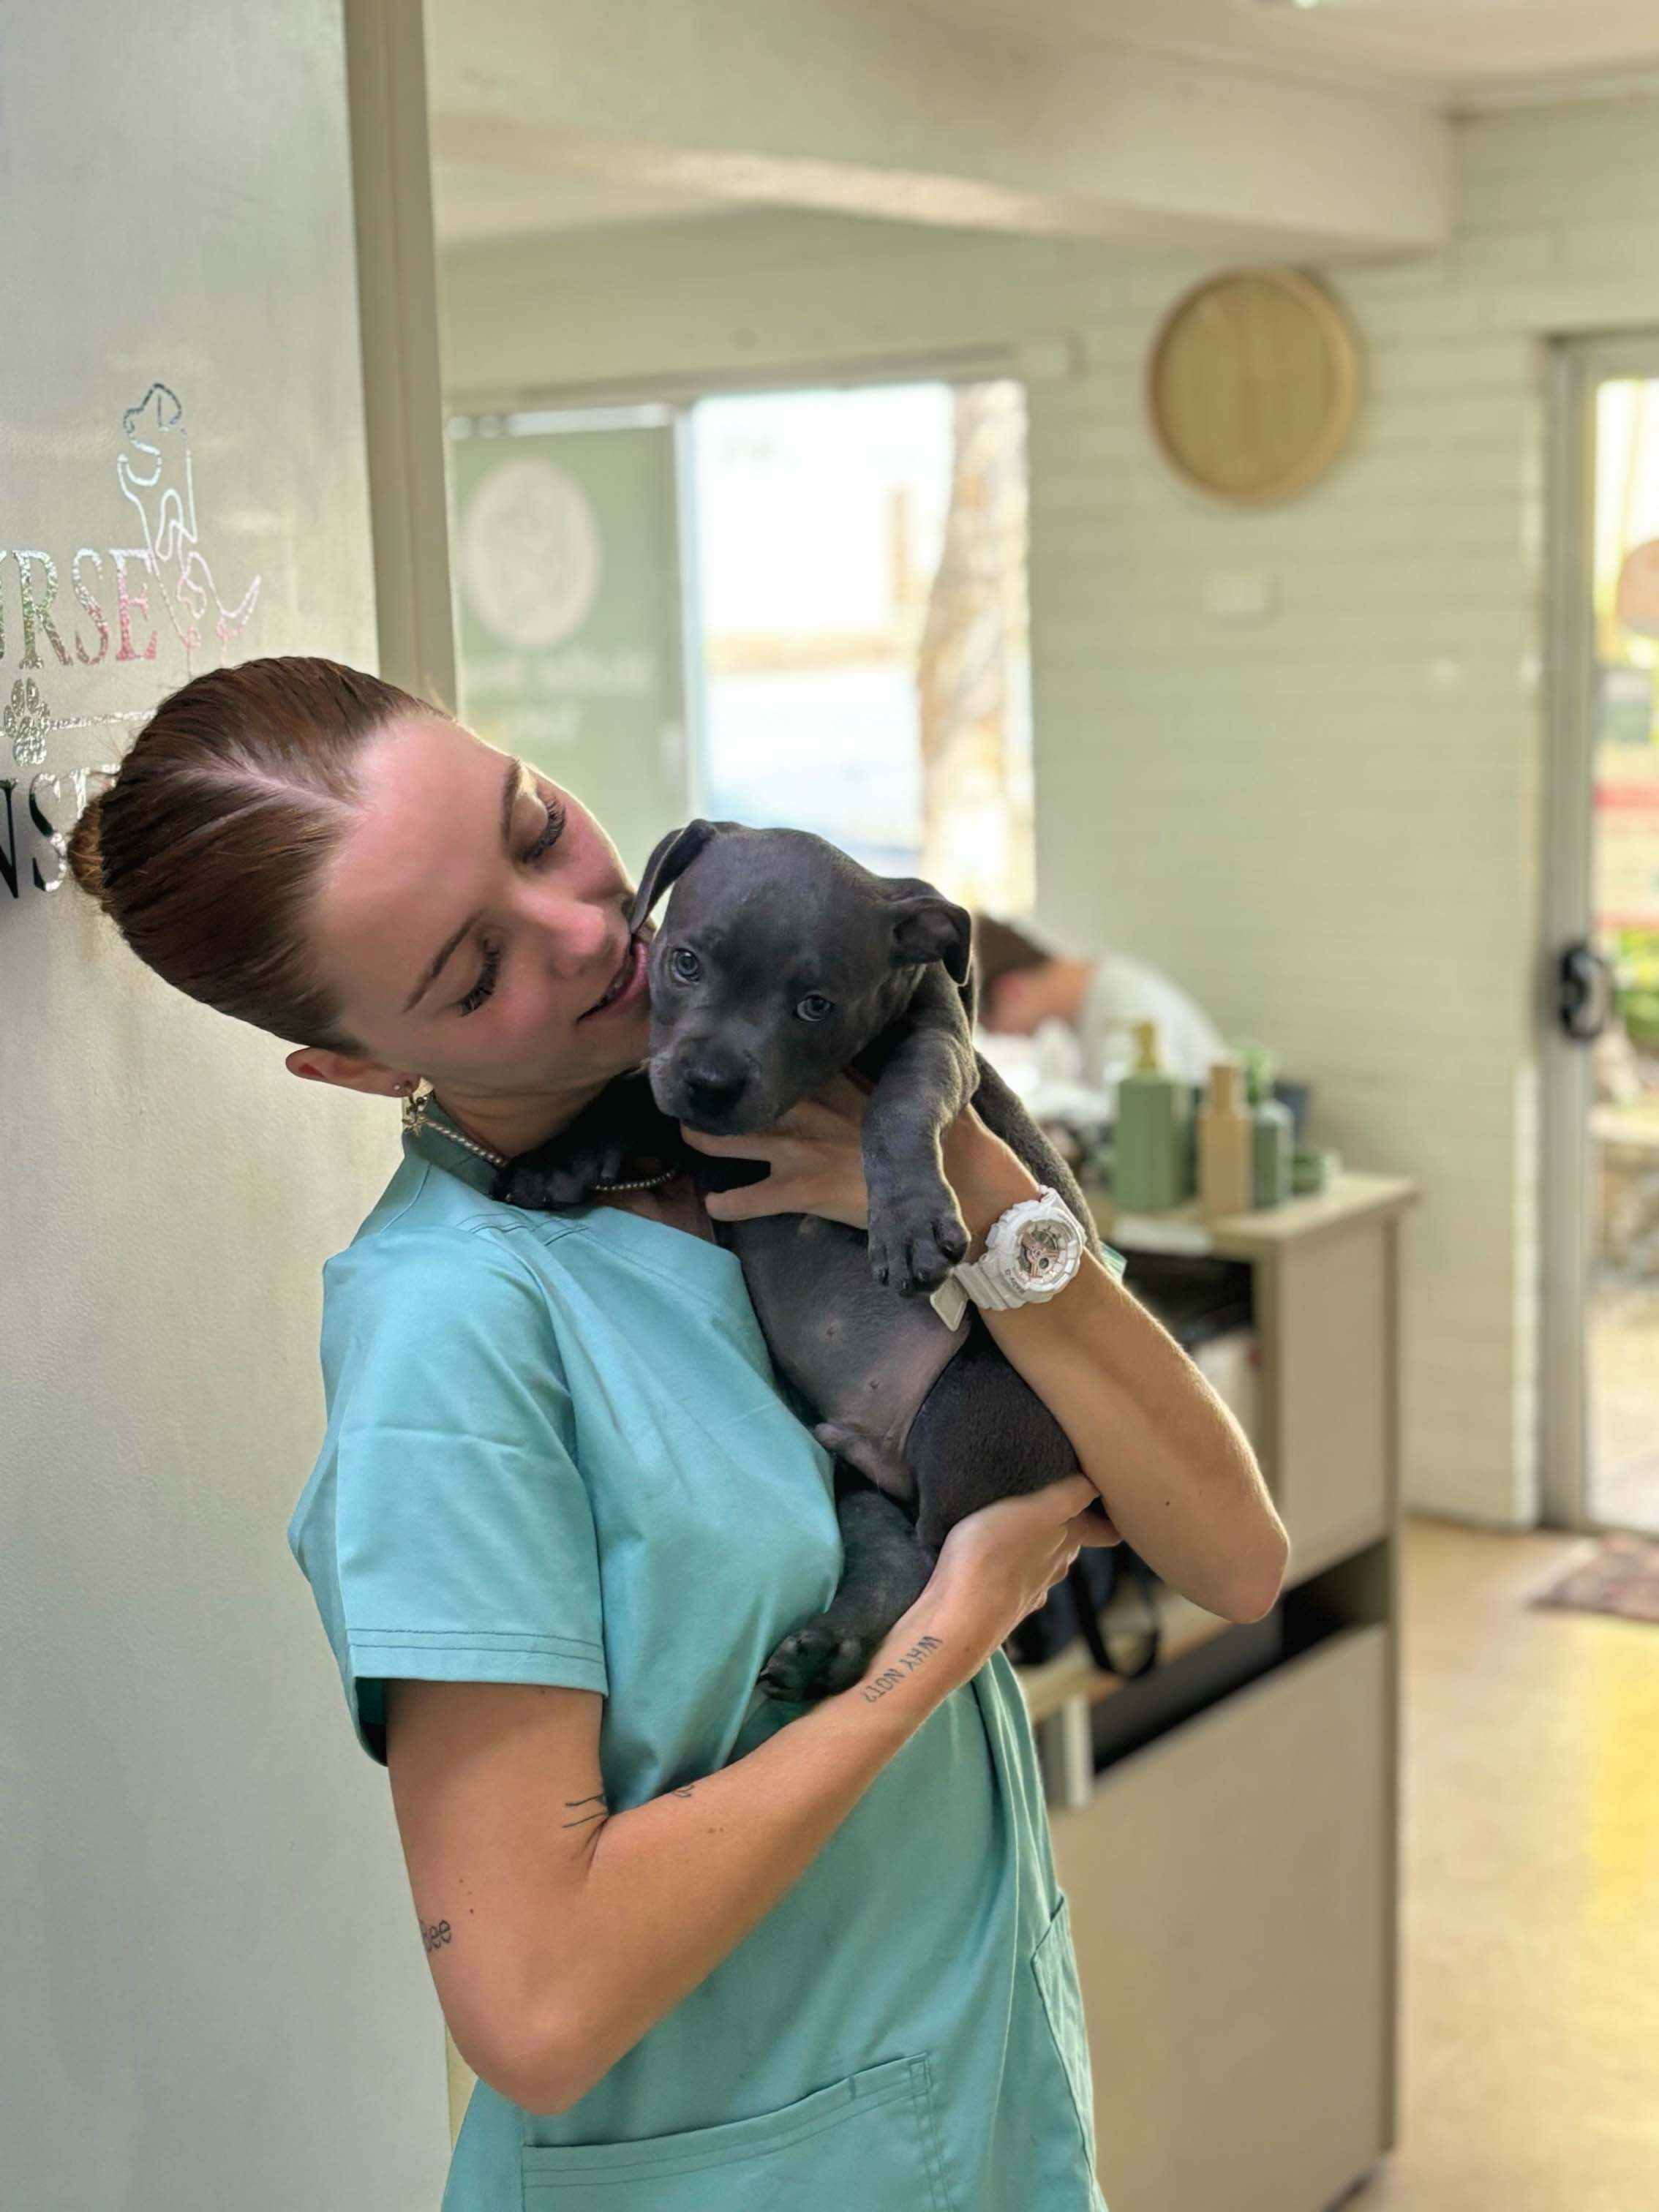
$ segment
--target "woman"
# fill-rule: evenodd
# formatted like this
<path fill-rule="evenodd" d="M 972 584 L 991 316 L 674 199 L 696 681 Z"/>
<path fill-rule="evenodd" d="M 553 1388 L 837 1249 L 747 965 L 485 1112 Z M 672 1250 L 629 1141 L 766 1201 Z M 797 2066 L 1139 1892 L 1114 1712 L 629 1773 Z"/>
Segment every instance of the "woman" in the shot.
<path fill-rule="evenodd" d="M 778 1393 L 733 1257 L 713 1240 L 708 1218 L 771 1208 L 864 1220 L 856 1091 L 844 1081 L 749 1148 L 772 1164 L 766 1183 L 708 1200 L 641 1161 L 604 1200 L 563 1217 L 521 1213 L 488 1197 L 495 1163 L 546 1139 L 646 1050 L 643 967 L 625 927 L 630 888 L 606 836 L 573 798 L 404 692 L 327 661 L 289 658 L 202 675 L 163 702 L 72 838 L 71 863 L 143 958 L 191 995 L 288 1040 L 295 1074 L 420 1105 L 388 1190 L 324 1278 L 327 1438 L 288 1532 L 332 1644 L 359 1741 L 386 1768 L 425 1949 L 454 2042 L 479 2076 L 453 2158 L 445 2210 L 769 2211 L 1095 2212 L 1089 2079 L 1074 1964 L 1028 1724 L 1001 1643 L 1089 1541 L 1116 1540 L 1093 1502 L 1183 1591 L 1236 1619 L 1257 1618 L 1277 1595 L 1285 1538 L 1238 1430 L 1172 1342 L 1094 1260 L 1052 1303 L 988 1316 L 999 1340 L 1075 1439 L 1085 1474 L 971 1516 L 951 1532 L 926 1589 L 854 1687 L 809 1709 L 769 1705 L 752 1684 L 779 1636 L 828 1601 L 841 1565 L 830 1463 Z M 945 1165 L 975 1239 L 1033 1182 L 970 1110 L 950 1132 Z"/>

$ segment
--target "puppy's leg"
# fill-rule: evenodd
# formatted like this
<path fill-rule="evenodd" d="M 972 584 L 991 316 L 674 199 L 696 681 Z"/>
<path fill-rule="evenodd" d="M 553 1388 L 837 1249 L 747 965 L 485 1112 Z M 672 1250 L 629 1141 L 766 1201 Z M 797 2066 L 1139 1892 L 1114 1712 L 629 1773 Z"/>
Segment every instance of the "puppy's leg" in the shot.
<path fill-rule="evenodd" d="M 767 1695 L 781 1702 L 807 1702 L 848 1688 L 859 1679 L 884 1637 L 920 1595 L 930 1568 L 918 1547 L 915 1529 L 900 1508 L 879 1492 L 860 1485 L 843 1488 L 836 1504 L 844 1549 L 842 1577 L 829 1607 L 784 1638 L 768 1659 L 757 1680 Z"/>
<path fill-rule="evenodd" d="M 969 1235 L 943 1169 L 939 1137 L 977 1087 L 978 1071 L 958 997 L 941 976 L 923 978 L 900 1030 L 884 1053 L 881 1069 L 865 1112 L 862 1148 L 869 1201 L 868 1238 L 873 1277 L 908 1296 L 935 1286 L 968 1251 Z"/>
<path fill-rule="evenodd" d="M 900 1445 L 894 1434 L 877 1432 L 843 1422 L 829 1421 L 817 1424 L 812 1431 L 817 1442 L 843 1464 L 854 1469 L 888 1497 L 913 1506 L 915 1486 Z"/>

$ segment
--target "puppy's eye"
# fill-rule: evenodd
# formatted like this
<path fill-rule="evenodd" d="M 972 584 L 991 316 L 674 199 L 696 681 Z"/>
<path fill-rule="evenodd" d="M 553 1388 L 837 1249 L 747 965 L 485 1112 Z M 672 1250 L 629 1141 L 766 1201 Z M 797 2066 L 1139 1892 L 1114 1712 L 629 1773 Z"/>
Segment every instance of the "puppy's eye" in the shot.
<path fill-rule="evenodd" d="M 834 1010 L 833 1003 L 822 994 L 809 994 L 798 1002 L 795 1011 L 799 1018 L 809 1022 L 818 1022 L 827 1018 Z"/>
<path fill-rule="evenodd" d="M 701 974 L 701 963 L 697 955 L 688 947 L 681 946 L 674 949 L 670 957 L 671 971 L 678 980 L 689 982 L 698 979 Z"/>

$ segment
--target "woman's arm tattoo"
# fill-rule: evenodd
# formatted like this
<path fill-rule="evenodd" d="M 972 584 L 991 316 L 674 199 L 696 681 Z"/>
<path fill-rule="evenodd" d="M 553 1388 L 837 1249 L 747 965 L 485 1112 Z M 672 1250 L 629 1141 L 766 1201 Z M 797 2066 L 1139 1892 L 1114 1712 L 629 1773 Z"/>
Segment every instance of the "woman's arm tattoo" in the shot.
<path fill-rule="evenodd" d="M 865 1701 L 876 1701 L 902 1680 L 907 1674 L 916 1670 L 932 1653 L 942 1648 L 941 1639 L 925 1634 L 901 1658 L 897 1664 L 886 1669 L 864 1687 Z"/>
<path fill-rule="evenodd" d="M 575 1816 L 562 1822 L 562 1826 L 569 1827 L 582 1826 L 607 1816 L 608 1808 L 604 1793 L 600 1792 L 577 1801 L 566 1801 L 566 1808 Z M 582 1809 L 591 1807 L 599 1808 L 592 1811 Z"/>

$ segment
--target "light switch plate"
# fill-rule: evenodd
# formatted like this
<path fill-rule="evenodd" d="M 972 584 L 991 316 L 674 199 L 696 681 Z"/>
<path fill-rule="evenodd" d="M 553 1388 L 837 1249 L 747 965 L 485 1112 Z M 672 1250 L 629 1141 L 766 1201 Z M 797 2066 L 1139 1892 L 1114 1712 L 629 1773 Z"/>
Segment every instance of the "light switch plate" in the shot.
<path fill-rule="evenodd" d="M 1206 578 L 1205 586 L 1205 611 L 1218 623 L 1256 623 L 1269 619 L 1276 609 L 1276 590 L 1273 577 L 1261 570 L 1215 571 Z"/>

